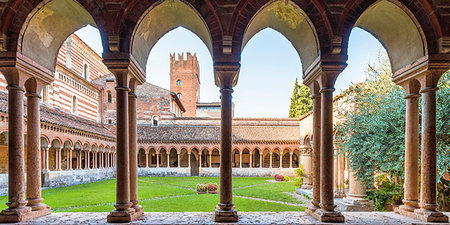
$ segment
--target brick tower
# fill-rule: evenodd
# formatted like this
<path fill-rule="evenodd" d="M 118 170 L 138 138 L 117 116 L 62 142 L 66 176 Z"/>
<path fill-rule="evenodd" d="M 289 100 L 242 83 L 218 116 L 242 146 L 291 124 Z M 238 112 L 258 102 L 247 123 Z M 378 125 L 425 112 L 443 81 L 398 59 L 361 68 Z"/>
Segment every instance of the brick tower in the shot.
<path fill-rule="evenodd" d="M 184 54 L 178 54 L 178 61 L 175 57 L 175 53 L 170 55 L 170 90 L 177 94 L 186 110 L 183 116 L 188 117 L 196 117 L 197 103 L 199 99 L 200 95 L 200 84 L 199 65 L 196 54 L 192 54 L 188 52 L 186 55 L 186 61 L 184 58 Z"/>

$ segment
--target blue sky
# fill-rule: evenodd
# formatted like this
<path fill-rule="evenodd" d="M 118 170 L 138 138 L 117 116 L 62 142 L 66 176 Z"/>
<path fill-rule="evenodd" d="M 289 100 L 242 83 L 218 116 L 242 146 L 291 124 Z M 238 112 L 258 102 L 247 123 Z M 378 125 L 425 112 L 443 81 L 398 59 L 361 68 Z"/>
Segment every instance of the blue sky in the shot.
<path fill-rule="evenodd" d="M 233 101 L 235 105 L 235 117 L 287 117 L 295 78 L 301 80 L 302 72 L 299 56 L 290 42 L 281 34 L 269 28 L 261 31 L 250 40 L 243 50 L 241 57 L 241 69 L 237 86 L 234 88 Z M 200 65 L 200 76 L 201 80 L 200 102 L 219 102 L 219 88 L 214 84 L 213 65 L 212 58 L 205 44 L 193 33 L 186 29 L 180 27 L 171 31 L 162 37 L 151 50 L 146 70 L 147 74 L 147 81 L 169 90 L 169 53 L 196 52 Z M 379 41 L 369 33 L 359 28 L 354 28 L 350 36 L 348 51 L 349 55 L 347 68 L 341 73 L 336 82 L 336 88 L 335 95 L 348 88 L 352 83 L 364 81 L 366 77 L 365 72 L 368 62 L 375 62 L 379 49 L 385 50 Z M 75 33 L 101 56 L 102 49 L 100 37 L 98 30 L 88 25 Z"/>

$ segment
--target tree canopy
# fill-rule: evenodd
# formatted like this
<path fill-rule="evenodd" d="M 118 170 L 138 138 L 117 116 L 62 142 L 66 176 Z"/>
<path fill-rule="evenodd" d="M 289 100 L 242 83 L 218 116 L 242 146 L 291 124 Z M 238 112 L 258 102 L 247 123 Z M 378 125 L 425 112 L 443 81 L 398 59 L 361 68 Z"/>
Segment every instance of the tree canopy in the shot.
<path fill-rule="evenodd" d="M 368 65 L 367 74 L 368 78 L 364 83 L 360 84 L 349 93 L 351 97 L 346 99 L 348 104 L 352 104 L 353 110 L 345 112 L 345 120 L 335 128 L 339 131 L 337 137 L 343 150 L 348 153 L 349 163 L 352 170 L 356 171 L 357 178 L 371 186 L 374 174 L 386 173 L 392 176 L 404 176 L 405 121 L 406 103 L 404 97 L 405 93 L 401 87 L 396 85 L 392 81 L 392 75 L 387 55 L 379 55 L 377 62 L 373 65 Z M 449 170 L 450 160 L 450 129 L 448 124 L 450 116 L 450 74 L 448 71 L 441 79 L 438 85 L 440 89 L 437 94 L 437 152 L 438 180 Z"/>
<path fill-rule="evenodd" d="M 293 94 L 291 98 L 291 103 L 289 111 L 289 117 L 292 118 L 297 118 L 311 111 L 312 107 L 312 102 L 310 90 L 307 86 L 303 84 L 299 85 L 298 82 L 297 78 L 296 78 L 294 86 Z"/>

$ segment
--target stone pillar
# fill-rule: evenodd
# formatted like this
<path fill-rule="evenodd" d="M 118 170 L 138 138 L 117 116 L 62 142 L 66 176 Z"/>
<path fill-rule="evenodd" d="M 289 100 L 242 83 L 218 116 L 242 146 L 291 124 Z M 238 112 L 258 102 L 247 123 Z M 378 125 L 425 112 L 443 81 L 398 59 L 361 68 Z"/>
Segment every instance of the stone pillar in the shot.
<path fill-rule="evenodd" d="M 338 190 L 338 186 L 339 178 L 338 180 L 339 175 L 339 171 L 338 158 L 337 153 L 338 155 L 338 151 L 335 146 L 334 148 L 333 161 L 334 170 L 334 174 L 333 178 L 334 182 L 334 188 L 333 186 L 334 192 L 334 196 L 337 197 Z"/>
<path fill-rule="evenodd" d="M 237 211 L 232 201 L 232 129 L 233 107 L 232 99 L 233 85 L 234 78 L 238 75 L 239 68 L 238 64 L 232 65 L 227 63 L 223 65 L 215 65 L 215 71 L 219 80 L 221 96 L 221 147 L 220 180 L 220 201 L 216 207 L 215 212 L 215 222 L 237 222 L 238 218 Z"/>
<path fill-rule="evenodd" d="M 313 120 L 312 149 L 313 147 L 312 154 L 312 167 L 313 195 L 311 203 L 311 206 L 306 209 L 306 212 L 311 215 L 318 209 L 320 208 L 320 174 L 321 168 L 320 163 L 320 144 L 321 122 L 321 96 L 318 89 L 319 89 L 318 84 L 315 82 L 310 85 L 310 88 L 312 93 L 313 107 L 312 111 L 313 113 Z"/>
<path fill-rule="evenodd" d="M 312 172 L 312 150 L 310 146 L 301 146 L 300 151 L 302 155 L 301 156 L 301 165 L 303 165 L 303 167 L 305 174 L 303 182 L 302 188 L 312 188 L 313 182 L 313 180 L 311 176 Z"/>
<path fill-rule="evenodd" d="M 270 159 L 269 166 L 270 164 L 269 168 L 272 168 L 273 161 L 272 163 L 273 156 L 273 152 L 269 152 L 270 156 Z"/>
<path fill-rule="evenodd" d="M 239 164 L 239 168 L 242 168 L 242 151 L 240 151 L 239 154 L 239 160 L 240 158 Z"/>
<path fill-rule="evenodd" d="M 43 166 L 42 166 L 44 171 L 48 171 L 49 170 L 48 159 L 48 147 L 41 147 L 41 149 L 43 157 Z"/>
<path fill-rule="evenodd" d="M 400 206 L 400 210 L 404 210 L 410 212 L 412 212 L 419 207 L 419 203 L 418 199 L 419 195 L 419 99 L 420 95 L 418 94 L 420 85 L 415 79 L 404 86 L 407 94 L 405 97 L 406 101 L 406 113 L 405 120 L 406 118 L 405 131 L 405 176 L 403 205 Z"/>
<path fill-rule="evenodd" d="M 345 179 L 344 175 L 345 171 L 345 158 L 344 154 L 340 154 L 338 158 L 339 160 L 339 179 L 338 196 L 340 197 L 344 197 L 345 195 L 345 187 L 344 189 L 345 183 Z"/>
<path fill-rule="evenodd" d="M 250 161 L 249 168 L 253 168 L 253 152 L 250 152 Z"/>
<path fill-rule="evenodd" d="M 62 170 L 62 148 L 58 148 L 56 149 L 57 159 L 57 170 L 60 171 Z"/>
<path fill-rule="evenodd" d="M 146 162 L 145 163 L 145 167 L 148 168 L 149 166 L 149 153 L 147 152 L 145 152 Z"/>
<path fill-rule="evenodd" d="M 133 205 L 130 201 L 130 182 L 129 149 L 129 130 L 128 101 L 128 94 L 130 90 L 128 87 L 129 76 L 128 75 L 128 68 L 125 70 L 121 70 L 117 69 L 112 71 L 116 77 L 116 92 L 117 126 L 116 133 L 117 137 L 116 139 L 117 151 L 116 178 L 116 199 L 115 210 L 111 211 L 107 218 L 107 222 L 111 223 L 120 222 L 129 222 L 133 220 L 134 208 L 129 208 Z"/>
<path fill-rule="evenodd" d="M 70 148 L 68 149 L 67 150 L 67 154 L 66 156 L 67 160 L 66 158 L 67 162 L 66 169 L 68 170 L 72 170 L 72 168 L 71 164 L 72 158 L 71 159 L 72 155 L 72 149 Z"/>
<path fill-rule="evenodd" d="M 202 168 L 202 152 L 200 152 L 199 155 L 199 168 Z"/>
<path fill-rule="evenodd" d="M 181 167 L 180 164 L 181 164 L 180 157 L 180 153 L 177 152 L 178 166 L 176 167 L 180 168 Z"/>
<path fill-rule="evenodd" d="M 167 152 L 166 157 L 167 155 L 166 159 L 167 157 L 166 161 L 167 159 L 166 163 L 167 161 L 167 168 L 171 167 L 170 166 L 170 152 L 171 151 Z"/>
<path fill-rule="evenodd" d="M 23 103 L 24 90 L 22 86 L 18 85 L 12 85 L 8 83 L 7 89 L 8 91 L 8 130 L 9 134 L 8 149 L 8 201 L 6 204 L 9 208 L 2 210 L 0 217 L 0 221 L 9 222 L 16 222 L 21 221 L 22 214 L 25 214 L 31 212 L 31 207 L 26 206 L 27 202 L 25 199 L 24 150 L 24 108 Z"/>
<path fill-rule="evenodd" d="M 290 159 L 290 163 L 289 168 L 293 168 L 293 152 L 289 152 L 290 157 L 289 161 Z"/>
<path fill-rule="evenodd" d="M 349 172 L 349 192 L 347 196 L 343 200 L 343 201 L 338 203 L 340 210 L 344 211 L 363 212 L 369 212 L 374 210 L 374 205 L 372 200 L 365 199 L 366 195 L 367 197 L 366 190 L 367 189 L 366 185 L 359 181 L 356 176 L 354 172 Z"/>
<path fill-rule="evenodd" d="M 283 162 L 284 150 L 283 153 L 281 150 L 280 152 L 280 163 L 279 168 L 282 168 Z"/>
<path fill-rule="evenodd" d="M 259 168 L 262 168 L 263 162 L 263 156 L 261 155 L 263 155 L 261 152 L 260 157 L 260 163 Z"/>
<path fill-rule="evenodd" d="M 90 152 L 89 151 L 85 151 L 85 155 L 87 156 L 85 160 L 86 164 L 87 162 L 86 169 L 90 169 Z"/>
<path fill-rule="evenodd" d="M 160 154 L 158 153 L 156 153 L 157 163 L 157 168 L 159 168 L 159 158 Z"/>
<path fill-rule="evenodd" d="M 191 161 L 190 163 L 191 159 L 190 161 L 191 157 L 191 154 L 188 154 L 188 168 L 191 168 Z"/>
<path fill-rule="evenodd" d="M 436 179 L 437 172 L 436 165 L 436 119 L 436 93 L 438 89 L 437 84 L 440 77 L 445 71 L 431 71 L 422 78 L 422 88 L 420 92 L 422 95 L 422 129 L 421 152 L 421 190 L 420 209 L 416 209 L 414 212 L 419 219 L 429 222 L 449 222 L 449 217 L 440 212 L 436 211 L 437 206 L 436 201 L 437 180 Z"/>
<path fill-rule="evenodd" d="M 48 211 L 44 214 L 50 214 L 50 209 L 47 205 L 40 203 L 44 200 L 41 197 L 41 154 L 40 150 L 41 146 L 40 139 L 40 95 L 36 91 L 40 91 L 41 87 L 36 87 L 37 85 L 34 87 L 30 87 L 30 85 L 27 85 L 27 91 L 26 95 L 27 99 L 27 169 L 26 167 L 27 175 L 26 190 L 27 202 L 28 200 L 27 206 L 31 207 L 33 211 Z"/>
<path fill-rule="evenodd" d="M 209 152 L 209 167 L 212 168 L 212 154 L 213 153 Z"/>
<path fill-rule="evenodd" d="M 129 169 L 130 177 L 130 201 L 132 204 L 131 208 L 133 208 L 136 214 L 144 215 L 143 214 L 142 206 L 138 204 L 138 163 L 137 159 L 138 155 L 137 142 L 137 97 L 135 93 L 136 87 L 135 83 L 133 81 L 133 85 L 130 85 L 131 91 L 128 95 L 128 104 L 129 126 L 129 160 L 130 165 Z"/>

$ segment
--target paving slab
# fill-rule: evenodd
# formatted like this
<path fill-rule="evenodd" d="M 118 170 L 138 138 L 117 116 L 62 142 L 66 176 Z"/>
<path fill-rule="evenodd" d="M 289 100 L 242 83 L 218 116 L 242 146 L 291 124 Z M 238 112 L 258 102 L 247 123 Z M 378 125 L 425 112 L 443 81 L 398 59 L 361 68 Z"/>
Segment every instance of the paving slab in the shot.
<path fill-rule="evenodd" d="M 317 221 L 303 212 L 239 212 L 239 222 L 229 224 L 333 224 L 331 223 L 321 223 Z M 127 224 L 215 224 L 213 216 L 214 212 L 151 212 L 146 214 L 138 220 Z M 343 212 L 346 219 L 345 224 L 408 224 L 412 225 L 419 224 L 434 224 L 432 223 L 427 223 L 416 220 L 391 212 Z M 106 224 L 106 218 L 109 213 L 105 212 L 100 213 L 80 212 L 75 213 L 56 213 L 33 220 L 19 223 L 20 224 Z M 435 223 L 438 224 L 450 224 L 450 223 Z M 450 216 L 450 212 L 445 214 Z"/>

